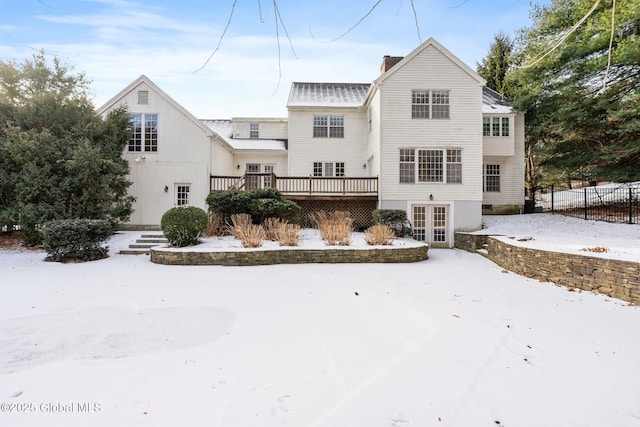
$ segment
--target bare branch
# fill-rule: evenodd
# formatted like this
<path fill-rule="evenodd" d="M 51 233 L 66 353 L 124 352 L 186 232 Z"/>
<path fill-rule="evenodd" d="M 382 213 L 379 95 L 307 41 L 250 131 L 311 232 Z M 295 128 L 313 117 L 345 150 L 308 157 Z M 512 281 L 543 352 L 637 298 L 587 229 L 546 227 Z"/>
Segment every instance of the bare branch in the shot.
<path fill-rule="evenodd" d="M 260 22 L 263 23 L 265 22 L 265 18 L 262 13 L 261 5 L 261 1 L 259 0 L 258 1 L 258 9 L 260 18 Z"/>
<path fill-rule="evenodd" d="M 284 22 L 280 13 L 276 0 L 274 0 L 274 8 L 276 12 L 277 18 L 278 20 L 279 18 L 280 23 L 289 42 L 290 47 L 293 54 L 296 59 L 298 59 L 297 55 L 294 49 L 292 41 L 289 35 Z"/>
<path fill-rule="evenodd" d="M 603 80 L 603 84 L 602 91 L 606 90 L 609 72 L 611 67 L 612 53 L 612 47 L 614 38 L 615 30 L 615 16 L 616 0 L 613 0 L 612 9 L 611 29 L 611 33 L 609 45 L 608 50 L 608 61 L 607 66 Z"/>
<path fill-rule="evenodd" d="M 281 80 L 282 73 L 281 70 L 281 51 L 279 33 L 278 14 L 277 1 L 273 0 L 275 22 L 276 28 L 276 35 L 278 54 L 278 81 L 274 93 L 278 90 Z"/>
<path fill-rule="evenodd" d="M 223 40 L 224 37 L 231 23 L 233 16 L 236 4 L 237 4 L 237 0 L 234 0 L 228 21 L 221 35 L 217 45 L 215 49 L 207 59 L 201 67 L 193 72 L 197 72 L 203 69 L 209 62 L 215 54 L 219 49 Z"/>
<path fill-rule="evenodd" d="M 379 5 L 384 0 L 378 0 L 364 16 L 362 16 L 358 22 L 352 26 L 346 31 L 337 37 L 331 40 L 325 41 L 326 42 L 334 42 L 344 37 L 363 22 Z M 309 28 L 309 30 L 310 34 L 314 40 L 318 41 L 313 34 Z"/>
<path fill-rule="evenodd" d="M 456 5 L 448 7 L 451 8 L 457 8 L 467 3 L 468 1 L 469 0 L 465 0 L 460 3 Z"/>
<path fill-rule="evenodd" d="M 420 44 L 422 44 L 422 40 L 420 32 L 420 28 L 419 26 L 417 13 L 415 7 L 414 0 L 411 0 L 411 6 L 413 11 L 416 28 Z"/>

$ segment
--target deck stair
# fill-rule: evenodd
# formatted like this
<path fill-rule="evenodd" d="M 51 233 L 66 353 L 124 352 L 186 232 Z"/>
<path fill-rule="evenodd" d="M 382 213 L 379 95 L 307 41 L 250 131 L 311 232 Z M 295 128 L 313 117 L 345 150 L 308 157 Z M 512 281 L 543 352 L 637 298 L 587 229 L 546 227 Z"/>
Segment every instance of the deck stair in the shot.
<path fill-rule="evenodd" d="M 133 255 L 150 254 L 150 248 L 168 243 L 167 239 L 161 234 L 157 233 L 158 234 L 142 234 L 140 238 L 137 239 L 135 243 L 129 245 L 129 249 L 119 251 L 120 254 L 129 255 Z"/>

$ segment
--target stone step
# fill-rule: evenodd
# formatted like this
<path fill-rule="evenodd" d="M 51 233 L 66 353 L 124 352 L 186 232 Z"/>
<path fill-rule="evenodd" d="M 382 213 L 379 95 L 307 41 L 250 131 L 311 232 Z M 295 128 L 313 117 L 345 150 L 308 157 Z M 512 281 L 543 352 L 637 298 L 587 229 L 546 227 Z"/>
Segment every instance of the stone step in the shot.
<path fill-rule="evenodd" d="M 134 243 L 136 244 L 131 244 L 130 243 L 129 248 L 134 249 L 149 249 L 156 246 L 159 246 L 159 244 L 142 244 Z"/>
<path fill-rule="evenodd" d="M 125 255 L 149 255 L 151 251 L 147 250 L 138 250 L 130 249 L 128 250 L 122 250 L 118 253 L 120 254 Z"/>
<path fill-rule="evenodd" d="M 159 233 L 161 234 L 142 234 L 141 237 L 143 239 L 149 238 L 156 239 L 163 239 L 165 238 L 163 234 Z"/>
<path fill-rule="evenodd" d="M 154 239 L 150 239 L 142 238 L 136 240 L 136 243 L 153 243 L 157 244 L 168 243 L 168 240 L 163 238 Z"/>

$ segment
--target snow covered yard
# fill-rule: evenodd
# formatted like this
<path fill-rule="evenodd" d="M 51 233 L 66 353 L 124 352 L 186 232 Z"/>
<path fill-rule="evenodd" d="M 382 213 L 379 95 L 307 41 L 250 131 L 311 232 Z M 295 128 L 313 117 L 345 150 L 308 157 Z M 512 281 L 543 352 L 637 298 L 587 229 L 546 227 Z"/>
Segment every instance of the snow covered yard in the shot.
<path fill-rule="evenodd" d="M 297 426 L 396 426 L 640 426 L 640 337 L 635 330 L 640 321 L 640 308 L 599 295 L 576 292 L 510 274 L 481 256 L 456 250 L 430 249 L 428 261 L 410 264 L 322 265 L 318 264 L 247 267 L 191 267 L 156 265 L 143 256 L 113 255 L 138 237 L 140 233 L 122 233 L 111 239 L 111 258 L 84 264 L 45 263 L 43 252 L 0 251 L 0 382 L 0 426 Z M 529 215 L 516 217 L 487 217 L 487 226 L 497 232 L 533 236 L 537 244 L 558 245 L 549 229 L 556 226 L 561 239 L 573 234 L 574 246 L 594 246 L 590 239 L 608 234 L 610 240 L 597 245 L 614 247 L 614 234 L 634 251 L 639 247 L 638 226 L 619 224 L 616 232 L 596 230 L 601 224 L 573 226 L 561 216 Z"/>

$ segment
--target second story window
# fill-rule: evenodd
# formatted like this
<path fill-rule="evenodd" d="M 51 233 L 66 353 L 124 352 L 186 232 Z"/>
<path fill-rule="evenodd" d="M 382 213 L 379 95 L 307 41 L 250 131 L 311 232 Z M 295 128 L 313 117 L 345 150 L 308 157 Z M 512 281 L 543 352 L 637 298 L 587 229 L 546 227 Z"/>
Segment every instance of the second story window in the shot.
<path fill-rule="evenodd" d="M 501 136 L 505 137 L 510 135 L 510 117 L 483 117 L 483 136 Z"/>
<path fill-rule="evenodd" d="M 133 129 L 133 135 L 129 142 L 128 147 L 129 152 L 158 152 L 158 114 L 130 114 L 130 119 Z"/>
<path fill-rule="evenodd" d="M 338 138 L 344 138 L 344 116 L 332 115 L 314 115 L 313 136 L 315 138 L 321 137 Z"/>
<path fill-rule="evenodd" d="M 399 182 L 402 183 L 462 183 L 462 149 L 400 149 L 399 166 Z"/>
<path fill-rule="evenodd" d="M 252 139 L 258 139 L 259 137 L 259 124 L 257 123 L 250 123 L 250 133 L 249 137 Z"/>
<path fill-rule="evenodd" d="M 411 100 L 412 104 L 412 118 L 437 119 L 448 119 L 450 116 L 450 99 L 448 90 L 412 90 L 412 96 Z"/>

